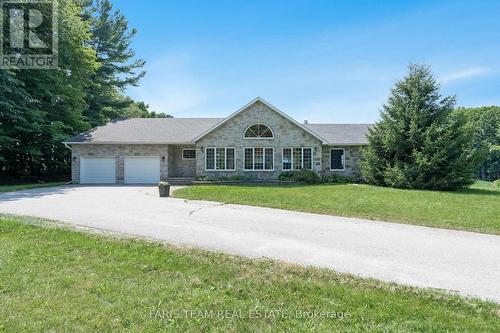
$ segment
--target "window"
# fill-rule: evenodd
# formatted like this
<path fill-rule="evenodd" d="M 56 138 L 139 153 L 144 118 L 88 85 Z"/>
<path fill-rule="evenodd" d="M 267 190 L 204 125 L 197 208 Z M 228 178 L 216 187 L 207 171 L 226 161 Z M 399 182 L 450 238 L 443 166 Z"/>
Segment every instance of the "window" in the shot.
<path fill-rule="evenodd" d="M 233 148 L 226 148 L 226 169 L 229 170 L 234 170 L 235 168 L 235 149 Z"/>
<path fill-rule="evenodd" d="M 265 148 L 265 154 L 264 165 L 264 169 L 269 170 L 273 170 L 274 168 L 274 149 L 272 148 Z"/>
<path fill-rule="evenodd" d="M 312 149 L 308 148 L 304 148 L 303 151 L 303 168 L 306 169 L 312 169 Z"/>
<path fill-rule="evenodd" d="M 293 159 L 292 157 L 293 165 L 293 169 L 296 170 L 301 169 L 302 167 L 302 148 L 294 148 L 293 151 Z"/>
<path fill-rule="evenodd" d="M 274 169 L 274 148 L 245 148 L 244 153 L 244 170 L 260 170 L 269 171 Z"/>
<path fill-rule="evenodd" d="M 207 147 L 205 157 L 206 155 L 206 170 L 214 170 L 215 168 L 215 149 L 213 148 L 208 148 Z"/>
<path fill-rule="evenodd" d="M 252 170 L 253 168 L 253 149 L 251 148 L 245 148 L 244 165 L 244 169 L 247 170 Z"/>
<path fill-rule="evenodd" d="M 308 169 L 312 170 L 312 148 L 283 148 L 282 165 L 282 170 L 291 170 Z"/>
<path fill-rule="evenodd" d="M 196 155 L 196 150 L 194 149 L 182 149 L 182 158 L 185 159 L 195 159 Z"/>
<path fill-rule="evenodd" d="M 211 171 L 235 171 L 235 148 L 206 148 L 205 153 L 205 166 L 206 170 Z"/>
<path fill-rule="evenodd" d="M 284 148 L 283 151 L 282 169 L 285 170 L 291 170 L 292 168 L 292 152 L 291 148 Z"/>
<path fill-rule="evenodd" d="M 333 170 L 345 170 L 345 150 L 342 148 L 339 148 L 335 149 L 331 149 L 330 152 L 330 169 Z"/>
<path fill-rule="evenodd" d="M 262 124 L 254 124 L 247 128 L 244 134 L 244 138 L 265 138 L 263 139 L 274 138 L 273 133 L 271 129 L 267 126 Z"/>
<path fill-rule="evenodd" d="M 225 148 L 216 148 L 215 159 L 216 163 L 216 170 L 225 170 Z"/>

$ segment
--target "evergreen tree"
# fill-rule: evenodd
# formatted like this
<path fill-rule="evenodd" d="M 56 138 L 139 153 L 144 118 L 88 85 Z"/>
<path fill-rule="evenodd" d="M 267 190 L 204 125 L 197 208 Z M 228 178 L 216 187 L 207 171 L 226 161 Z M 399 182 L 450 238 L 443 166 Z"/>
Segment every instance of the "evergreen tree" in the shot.
<path fill-rule="evenodd" d="M 26 157 L 31 156 L 39 156 L 41 153 L 39 147 L 25 144 L 29 139 L 36 136 L 41 132 L 41 125 L 44 121 L 44 114 L 39 109 L 28 107 L 30 96 L 24 88 L 24 83 L 18 79 L 15 71 L 9 70 L 0 70 L 0 90 L 2 93 L 0 99 L 0 169 L 3 176 L 17 174 L 19 170 L 24 170 L 27 165 Z"/>
<path fill-rule="evenodd" d="M 86 99 L 88 106 L 85 114 L 92 126 L 101 125 L 114 118 L 124 117 L 124 112 L 133 101 L 123 97 L 124 89 L 129 86 L 136 86 L 145 73 L 142 69 L 146 61 L 135 59 L 135 53 L 130 46 L 132 39 L 138 32 L 134 29 L 129 29 L 127 18 L 117 10 L 113 10 L 112 4 L 107 0 L 100 0 L 90 1 L 86 0 L 82 2 L 85 7 L 84 17 L 90 24 L 92 36 L 90 46 L 95 50 L 99 67 L 92 80 L 92 84 L 87 91 Z"/>
<path fill-rule="evenodd" d="M 61 143 L 68 137 L 114 118 L 133 117 L 161 117 L 166 115 L 149 112 L 147 104 L 136 102 L 124 95 L 123 90 L 130 85 L 136 85 L 144 73 L 142 69 L 144 61 L 134 59 L 134 51 L 129 47 L 136 30 L 129 30 L 125 17 L 113 9 L 108 0 L 58 0 L 59 54 L 58 68 L 49 70 L 0 70 L 0 176 L 13 179 L 27 177 L 34 179 L 50 177 L 55 175 L 68 174 L 70 166 L 70 151 Z"/>
<path fill-rule="evenodd" d="M 89 128 L 89 124 L 84 121 L 83 113 L 86 108 L 84 88 L 90 83 L 91 77 L 97 66 L 93 50 L 84 44 L 90 40 L 89 27 L 81 18 L 81 8 L 75 4 L 73 0 L 58 0 L 59 20 L 59 69 L 43 70 L 22 70 L 2 71 L 0 78 L 0 85 L 2 92 L 0 99 L 0 108 L 1 116 L 0 131 L 2 138 L 2 156 L 4 160 L 1 171 L 4 176 L 13 177 L 29 176 L 35 178 L 45 177 L 68 172 L 70 152 L 61 142 L 69 136 Z"/>
<path fill-rule="evenodd" d="M 362 175 L 367 182 L 372 184 L 402 188 L 425 189 L 455 189 L 471 184 L 473 180 L 473 170 L 477 159 L 470 149 L 472 137 L 471 132 L 466 130 L 464 117 L 453 112 L 455 97 L 440 97 L 439 88 L 428 67 L 411 64 L 407 76 L 396 83 L 386 104 L 381 113 L 381 119 L 368 134 L 369 145 L 364 149 L 361 164 Z"/>

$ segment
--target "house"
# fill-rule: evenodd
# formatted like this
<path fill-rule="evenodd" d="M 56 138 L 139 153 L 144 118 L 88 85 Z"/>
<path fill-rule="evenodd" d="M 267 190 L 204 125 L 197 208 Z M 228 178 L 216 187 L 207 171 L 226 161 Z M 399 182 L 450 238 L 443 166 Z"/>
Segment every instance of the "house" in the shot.
<path fill-rule="evenodd" d="M 363 124 L 319 124 L 299 123 L 261 98 L 257 98 L 226 118 L 140 118 L 116 120 L 71 138 L 64 142 L 72 149 L 72 179 L 74 183 L 155 183 L 159 181 L 180 177 L 193 178 L 198 176 L 217 177 L 228 177 L 239 175 L 256 179 L 275 179 L 283 170 L 310 169 L 320 174 L 359 175 L 358 163 L 360 156 L 360 147 L 367 144 L 366 135 L 371 125 Z"/>

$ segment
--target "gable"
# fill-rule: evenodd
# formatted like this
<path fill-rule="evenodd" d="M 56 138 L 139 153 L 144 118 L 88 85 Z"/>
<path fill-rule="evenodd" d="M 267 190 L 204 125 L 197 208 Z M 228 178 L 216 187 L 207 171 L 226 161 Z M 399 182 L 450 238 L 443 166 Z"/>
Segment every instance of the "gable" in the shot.
<path fill-rule="evenodd" d="M 238 125 L 243 122 L 247 124 L 247 127 L 253 124 L 260 123 L 267 125 L 274 131 L 273 124 L 276 129 L 278 124 L 283 122 L 288 123 L 288 126 L 292 126 L 319 140 L 323 143 L 327 143 L 324 139 L 314 132 L 302 125 L 261 98 L 258 97 L 240 109 L 193 140 L 194 141 L 198 141 L 213 132 L 217 132 L 218 129 L 223 128 L 227 128 L 228 124 Z M 236 126 L 240 129 L 241 126 Z"/>
<path fill-rule="evenodd" d="M 302 146 L 306 145 L 313 146 L 321 145 L 324 142 L 314 134 L 304 129 L 301 125 L 290 119 L 263 102 L 257 100 L 239 111 L 213 128 L 197 140 L 197 145 L 203 146 L 218 145 L 243 147 L 256 144 L 263 145 L 284 147 L 287 146 Z M 244 133 L 250 126 L 255 124 L 262 124 L 268 126 L 273 134 L 273 138 L 244 138 Z"/>

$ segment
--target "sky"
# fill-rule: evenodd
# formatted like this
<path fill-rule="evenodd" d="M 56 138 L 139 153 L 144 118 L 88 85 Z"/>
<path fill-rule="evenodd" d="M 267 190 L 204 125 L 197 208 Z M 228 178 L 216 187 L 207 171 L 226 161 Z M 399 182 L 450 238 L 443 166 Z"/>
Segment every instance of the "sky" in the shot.
<path fill-rule="evenodd" d="M 307 120 L 311 123 L 371 123 L 376 121 L 394 83 L 404 76 L 410 63 L 428 64 L 441 85 L 442 95 L 457 95 L 457 106 L 500 105 L 500 1 L 413 1 L 227 0 L 183 1 L 159 0 L 111 0 L 115 7 L 125 14 L 131 26 L 139 30 L 132 45 L 138 57 L 146 60 L 146 75 L 138 87 L 128 88 L 127 94 L 150 105 L 152 111 L 168 113 L 178 117 L 225 117 L 259 96 L 300 122 Z"/>

